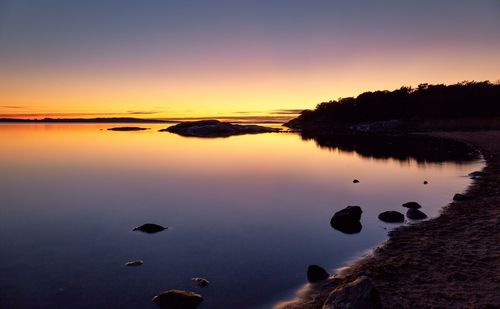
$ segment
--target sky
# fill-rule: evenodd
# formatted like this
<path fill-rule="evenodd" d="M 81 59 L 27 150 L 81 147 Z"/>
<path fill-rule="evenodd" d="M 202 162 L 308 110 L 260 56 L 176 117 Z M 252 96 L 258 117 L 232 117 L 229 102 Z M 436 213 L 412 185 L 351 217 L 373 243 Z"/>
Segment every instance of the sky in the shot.
<path fill-rule="evenodd" d="M 299 110 L 313 108 L 320 102 L 356 95 L 369 90 L 395 89 L 404 86 L 415 86 L 421 83 L 453 83 L 465 80 L 487 80 L 496 81 L 500 79 L 500 0 L 423 0 L 419 1 L 353 0 L 255 0 L 249 1 L 133 0 L 0 0 L 0 117 L 38 118 L 45 117 L 64 117 L 125 116 L 145 118 L 291 116 Z"/>

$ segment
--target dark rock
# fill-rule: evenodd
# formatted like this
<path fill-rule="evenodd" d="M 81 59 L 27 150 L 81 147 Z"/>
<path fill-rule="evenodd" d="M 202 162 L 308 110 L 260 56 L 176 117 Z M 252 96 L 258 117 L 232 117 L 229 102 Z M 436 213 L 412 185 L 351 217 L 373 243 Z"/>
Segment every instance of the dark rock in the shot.
<path fill-rule="evenodd" d="M 465 281 L 469 278 L 464 274 L 460 273 L 456 272 L 458 273 L 454 273 L 451 277 L 453 280 L 458 281 Z"/>
<path fill-rule="evenodd" d="M 399 223 L 404 222 L 404 216 L 402 213 L 395 211 L 387 211 L 380 213 L 379 216 L 378 215 L 379 220 L 390 223 Z"/>
<path fill-rule="evenodd" d="M 326 270 L 321 267 L 317 265 L 310 265 L 308 266 L 307 275 L 308 280 L 310 283 L 314 283 L 322 281 L 327 279 L 330 275 Z"/>
<path fill-rule="evenodd" d="M 152 301 L 156 304 L 163 309 L 193 309 L 197 308 L 199 304 L 203 301 L 203 297 L 200 295 L 190 291 L 176 290 L 170 290 L 161 293 L 153 298 Z"/>
<path fill-rule="evenodd" d="M 418 209 L 411 208 L 407 210 L 406 217 L 412 220 L 419 220 L 426 219 L 427 217 L 427 215 Z"/>
<path fill-rule="evenodd" d="M 366 275 L 358 278 L 354 281 L 344 286 L 339 287 L 333 290 L 328 297 L 323 306 L 323 309 L 350 309 L 354 308 L 373 309 L 378 309 L 382 308 L 381 302 L 377 291 L 371 280 Z"/>
<path fill-rule="evenodd" d="M 428 184 L 428 181 L 424 181 L 423 183 L 424 185 Z"/>
<path fill-rule="evenodd" d="M 159 225 L 150 223 L 147 223 L 140 226 L 134 228 L 133 231 L 140 231 L 146 233 L 155 233 L 160 232 L 168 228 Z"/>
<path fill-rule="evenodd" d="M 355 179 L 354 178 L 353 183 L 359 183 L 359 180 Z"/>
<path fill-rule="evenodd" d="M 106 130 L 119 131 L 136 131 L 147 130 L 150 128 L 134 127 L 112 127 L 114 128 L 109 128 Z"/>
<path fill-rule="evenodd" d="M 484 174 L 484 173 L 480 171 L 475 171 L 473 172 L 468 174 L 468 177 L 472 179 L 477 179 L 485 175 Z"/>
<path fill-rule="evenodd" d="M 190 279 L 199 286 L 201 287 L 205 287 L 210 283 L 207 279 L 199 277 L 195 277 L 195 278 Z"/>
<path fill-rule="evenodd" d="M 132 261 L 126 262 L 125 265 L 128 266 L 140 266 L 144 264 L 143 260 L 134 260 Z"/>
<path fill-rule="evenodd" d="M 422 207 L 421 205 L 416 202 L 408 202 L 403 204 L 402 205 L 402 206 L 407 208 L 414 209 L 418 209 Z"/>
<path fill-rule="evenodd" d="M 234 135 L 252 134 L 276 132 L 282 131 L 280 129 L 254 125 L 243 125 L 233 124 L 226 122 L 221 122 L 217 120 L 205 120 L 201 121 L 183 122 L 159 131 L 161 132 L 165 131 L 185 136 L 200 137 L 228 137 Z"/>
<path fill-rule="evenodd" d="M 362 211 L 359 206 L 349 206 L 335 213 L 330 222 L 331 226 L 335 229 L 347 234 L 352 234 L 361 232 L 362 226 L 360 222 L 359 222 L 361 217 Z"/>
<path fill-rule="evenodd" d="M 470 198 L 468 196 L 461 194 L 458 193 L 454 195 L 453 200 L 456 201 L 463 201 L 470 200 Z"/>

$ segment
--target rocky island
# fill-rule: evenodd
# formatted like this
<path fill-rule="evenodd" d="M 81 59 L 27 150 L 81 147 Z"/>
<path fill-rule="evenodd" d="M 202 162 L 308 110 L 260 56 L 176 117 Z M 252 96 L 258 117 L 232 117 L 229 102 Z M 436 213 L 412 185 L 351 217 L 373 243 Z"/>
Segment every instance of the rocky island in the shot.
<path fill-rule="evenodd" d="M 267 133 L 277 132 L 281 131 L 280 129 L 267 127 L 256 125 L 247 125 L 233 124 L 226 122 L 221 122 L 217 120 L 204 120 L 200 121 L 196 121 L 182 122 L 173 126 L 158 131 L 163 132 L 169 132 L 178 134 L 184 136 L 213 138 L 216 137 L 227 137 L 237 135 Z"/>

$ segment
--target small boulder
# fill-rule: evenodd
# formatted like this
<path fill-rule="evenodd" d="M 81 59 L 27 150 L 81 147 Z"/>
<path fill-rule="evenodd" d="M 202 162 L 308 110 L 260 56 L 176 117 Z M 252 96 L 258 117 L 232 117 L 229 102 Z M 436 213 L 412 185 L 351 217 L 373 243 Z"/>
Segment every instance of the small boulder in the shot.
<path fill-rule="evenodd" d="M 203 301 L 203 297 L 200 295 L 190 291 L 176 290 L 170 290 L 161 293 L 153 298 L 152 301 L 156 304 L 163 309 L 193 309 L 197 308 L 199 304 Z"/>
<path fill-rule="evenodd" d="M 354 281 L 344 286 L 339 287 L 333 290 L 328 297 L 323 306 L 323 309 L 349 309 L 353 308 L 374 309 L 378 309 L 382 308 L 381 302 L 377 291 L 371 280 L 365 276 L 361 276 Z"/>
<path fill-rule="evenodd" d="M 427 215 L 418 209 L 411 208 L 407 210 L 406 217 L 412 220 L 422 220 L 427 218 Z"/>
<path fill-rule="evenodd" d="M 140 226 L 134 228 L 133 231 L 138 231 L 151 234 L 151 233 L 155 233 L 160 232 L 168 228 L 159 225 L 150 223 L 147 223 Z"/>
<path fill-rule="evenodd" d="M 199 277 L 196 277 L 191 279 L 194 283 L 201 287 L 206 287 L 209 283 L 209 281 L 207 279 Z"/>
<path fill-rule="evenodd" d="M 484 177 L 484 173 L 480 171 L 475 171 L 470 173 L 469 172 L 468 177 L 472 179 L 477 179 L 482 177 L 483 175 Z"/>
<path fill-rule="evenodd" d="M 125 265 L 128 266 L 140 266 L 144 264 L 143 260 L 131 260 L 133 261 L 126 262 Z"/>
<path fill-rule="evenodd" d="M 400 223 L 404 222 L 404 215 L 401 213 L 397 211 L 387 211 L 380 213 L 378 217 L 380 221 L 391 223 Z"/>
<path fill-rule="evenodd" d="M 426 185 L 428 184 L 428 181 L 424 181 L 423 184 Z"/>
<path fill-rule="evenodd" d="M 454 201 L 465 201 L 471 199 L 468 196 L 461 194 L 458 193 L 454 195 L 453 198 Z"/>
<path fill-rule="evenodd" d="M 354 179 L 353 182 L 354 183 L 359 183 L 359 180 L 358 179 Z"/>
<path fill-rule="evenodd" d="M 361 232 L 362 226 L 360 220 L 362 212 L 361 208 L 358 206 L 349 206 L 335 213 L 330 222 L 331 226 L 335 229 L 347 234 L 352 234 Z"/>
<path fill-rule="evenodd" d="M 413 209 L 418 209 L 422 207 L 421 205 L 416 202 L 409 202 L 402 204 L 403 207 Z"/>
<path fill-rule="evenodd" d="M 310 283 L 314 283 L 322 281 L 327 279 L 330 275 L 326 270 L 321 267 L 317 265 L 309 265 L 308 267 L 307 274 L 307 278 Z"/>

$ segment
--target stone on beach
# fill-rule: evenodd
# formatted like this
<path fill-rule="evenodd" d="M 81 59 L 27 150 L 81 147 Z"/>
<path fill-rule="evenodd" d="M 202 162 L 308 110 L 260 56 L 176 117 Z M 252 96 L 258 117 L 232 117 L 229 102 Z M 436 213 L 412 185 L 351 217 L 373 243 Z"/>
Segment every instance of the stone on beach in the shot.
<path fill-rule="evenodd" d="M 140 266 L 144 264 L 143 260 L 131 260 L 133 261 L 126 262 L 125 265 L 128 266 Z"/>
<path fill-rule="evenodd" d="M 422 207 L 421 205 L 416 202 L 409 202 L 402 204 L 403 207 L 413 209 L 418 209 Z"/>
<path fill-rule="evenodd" d="M 152 301 L 156 304 L 163 309 L 193 309 L 197 308 L 199 304 L 203 301 L 203 297 L 200 295 L 190 291 L 178 290 L 170 290 L 161 293 L 153 298 Z"/>
<path fill-rule="evenodd" d="M 400 223 L 404 222 L 404 215 L 401 213 L 397 211 L 386 211 L 379 214 L 378 218 L 382 221 L 390 223 Z"/>
<path fill-rule="evenodd" d="M 412 220 L 422 220 L 427 218 L 427 215 L 418 209 L 411 208 L 407 210 L 406 217 Z"/>
<path fill-rule="evenodd" d="M 133 231 L 140 231 L 146 233 L 150 233 L 148 234 L 160 232 L 168 228 L 159 225 L 150 223 L 147 223 L 140 226 L 134 228 Z"/>
<path fill-rule="evenodd" d="M 329 295 L 323 306 L 323 309 L 345 309 L 352 308 L 375 309 L 383 308 L 382 307 L 378 292 L 370 279 L 365 276 L 361 276 L 354 281 L 338 288 L 334 289 Z"/>
<path fill-rule="evenodd" d="M 359 180 L 358 179 L 354 179 L 353 182 L 354 183 L 359 183 Z"/>
<path fill-rule="evenodd" d="M 351 234 L 357 233 L 361 231 L 362 227 L 360 220 L 362 212 L 361 208 L 358 206 L 349 206 L 335 213 L 330 222 L 331 226 L 335 229 L 340 231 L 344 233 Z"/>
<path fill-rule="evenodd" d="M 330 275 L 326 270 L 321 267 L 317 265 L 310 265 L 308 266 L 307 275 L 308 280 L 310 283 L 314 283 L 322 281 L 327 279 Z"/>
<path fill-rule="evenodd" d="M 424 185 L 428 184 L 428 181 L 424 181 L 423 183 Z"/>
<path fill-rule="evenodd" d="M 210 283 L 207 279 L 199 277 L 195 277 L 195 278 L 190 279 L 199 286 L 201 287 L 205 287 Z"/>

